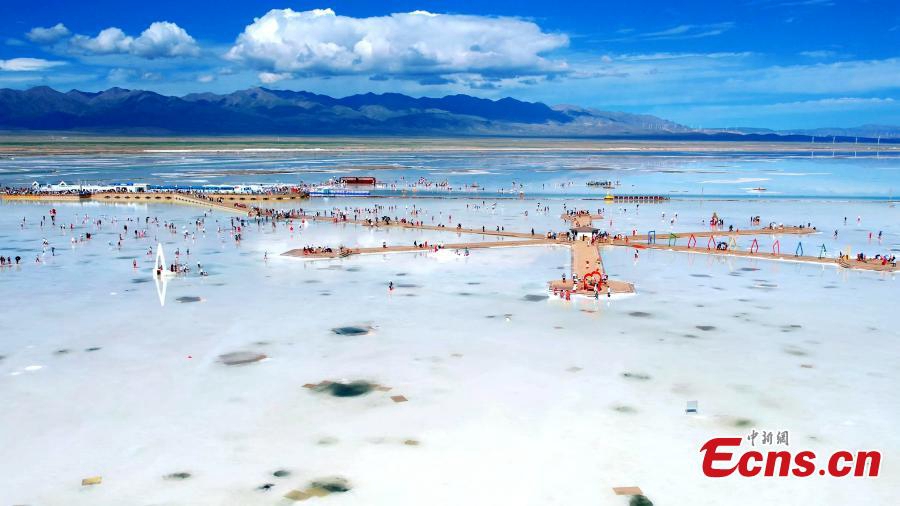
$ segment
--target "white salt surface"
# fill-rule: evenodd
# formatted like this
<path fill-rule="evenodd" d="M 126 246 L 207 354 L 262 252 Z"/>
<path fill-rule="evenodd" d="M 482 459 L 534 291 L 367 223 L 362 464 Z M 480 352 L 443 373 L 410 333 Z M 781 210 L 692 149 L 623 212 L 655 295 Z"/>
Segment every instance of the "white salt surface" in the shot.
<path fill-rule="evenodd" d="M 24 257 L 22 266 L 0 269 L 0 295 L 5 311 L 0 324 L 0 435 L 0 498 L 6 504 L 123 505 L 259 505 L 284 504 L 283 494 L 321 477 L 343 476 L 352 490 L 310 500 L 310 504 L 429 505 L 485 504 L 560 505 L 627 504 L 610 487 L 637 485 L 657 505 L 890 504 L 900 503 L 899 442 L 895 424 L 900 417 L 898 329 L 892 317 L 898 293 L 895 276 L 811 265 L 644 250 L 635 263 L 630 249 L 602 250 L 610 276 L 635 282 L 639 294 L 626 299 L 529 302 L 522 296 L 546 294 L 546 282 L 569 270 L 566 247 L 476 249 L 467 257 L 422 254 L 362 256 L 323 262 L 300 262 L 277 254 L 302 245 L 372 245 L 455 240 L 453 233 L 366 229 L 317 222 L 291 236 L 286 227 L 247 226 L 242 245 L 215 229 L 232 217 L 216 213 L 206 219 L 205 235 L 192 225 L 203 210 L 163 206 L 56 205 L 61 224 L 75 223 L 73 231 L 38 226 L 47 204 L 1 204 L 0 254 Z M 836 227 L 853 247 L 873 251 L 898 243 L 897 210 L 874 203 L 674 202 L 612 212 L 622 228 L 667 230 L 660 214 L 679 212 L 678 230 L 693 230 L 713 211 L 742 226 L 751 214 L 792 223 L 809 220 L 830 231 Z M 744 436 L 753 430 L 789 430 L 792 451 L 880 450 L 884 457 L 879 478 L 712 479 L 702 476 L 700 446 L 711 437 Z M 552 212 L 537 215 L 535 201 L 500 201 L 494 211 L 465 209 L 465 201 L 416 200 L 414 204 L 469 226 L 503 224 L 509 230 L 561 228 L 562 201 L 546 201 Z M 186 264 L 201 263 L 211 276 L 188 275 L 168 281 L 165 306 L 160 306 L 146 250 L 160 240 L 171 262 L 178 247 Z M 339 399 L 302 386 L 336 379 L 365 380 L 392 390 Z M 177 235 L 151 225 L 148 239 L 132 238 L 147 215 L 177 223 Z M 218 357 L 237 350 L 265 354 L 269 359 L 243 365 L 225 366 Z M 330 330 L 342 326 L 373 326 L 369 335 L 340 336 Z M 310 201 L 309 208 L 366 205 L 365 201 Z M 886 230 L 882 245 L 867 242 L 868 230 Z M 56 247 L 56 257 L 40 252 L 43 237 Z M 95 238 L 72 246 L 69 237 L 87 232 Z M 81 478 L 103 476 L 102 484 L 82 488 Z M 124 224 L 130 225 L 120 251 L 114 245 Z M 686 415 L 684 406 L 699 400 L 699 414 Z M 186 481 L 163 478 L 178 471 L 192 474 Z M 279 468 L 291 471 L 289 478 L 272 477 Z M 603 204 L 568 201 L 570 208 Z M 180 297 L 200 297 L 203 302 L 177 302 Z M 409 402 L 394 403 L 391 395 L 404 395 Z M 103 215 L 102 229 L 89 224 Z M 196 238 L 183 239 L 184 225 Z"/>

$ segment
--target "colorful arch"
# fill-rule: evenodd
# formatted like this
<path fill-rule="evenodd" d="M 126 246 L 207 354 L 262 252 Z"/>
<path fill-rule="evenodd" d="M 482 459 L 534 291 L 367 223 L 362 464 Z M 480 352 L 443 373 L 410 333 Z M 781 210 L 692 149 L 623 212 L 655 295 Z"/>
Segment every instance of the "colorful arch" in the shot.
<path fill-rule="evenodd" d="M 582 285 L 584 290 L 589 290 L 588 279 L 595 276 L 599 278 L 596 283 L 598 288 L 602 288 L 602 274 L 599 270 L 595 270 L 586 274 L 585 274 L 582 280 Z"/>

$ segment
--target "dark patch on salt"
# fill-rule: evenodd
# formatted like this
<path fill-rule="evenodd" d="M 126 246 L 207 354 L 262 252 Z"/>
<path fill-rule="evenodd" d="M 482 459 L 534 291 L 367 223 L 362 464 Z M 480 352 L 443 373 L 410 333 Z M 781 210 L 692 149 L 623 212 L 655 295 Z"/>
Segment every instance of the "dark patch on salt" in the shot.
<path fill-rule="evenodd" d="M 60 349 L 53 352 L 57 355 L 62 355 L 70 353 L 70 350 L 68 349 Z"/>
<path fill-rule="evenodd" d="M 465 297 L 474 295 L 473 293 L 469 292 L 458 292 L 456 295 Z"/>
<path fill-rule="evenodd" d="M 549 295 L 530 294 L 526 294 L 528 295 L 523 296 L 522 300 L 532 302 L 536 302 L 543 301 L 549 299 Z"/>
<path fill-rule="evenodd" d="M 262 491 L 267 491 L 276 486 L 272 483 L 266 483 L 257 487 L 257 490 Z"/>
<path fill-rule="evenodd" d="M 370 333 L 372 329 L 368 326 L 346 326 L 342 327 L 333 328 L 332 332 L 338 335 L 347 336 L 359 336 L 366 335 Z"/>
<path fill-rule="evenodd" d="M 416 297 L 419 295 L 412 293 L 407 293 L 402 295 L 405 297 Z"/>
<path fill-rule="evenodd" d="M 753 424 L 752 420 L 744 418 L 739 418 L 735 420 L 734 420 L 733 424 L 735 427 L 742 428 L 751 426 Z"/>
<path fill-rule="evenodd" d="M 625 378 L 644 381 L 651 379 L 649 375 L 644 373 L 628 372 L 624 372 L 620 374 Z"/>
<path fill-rule="evenodd" d="M 135 278 L 131 279 L 131 283 L 135 284 L 139 284 L 146 283 L 150 282 L 150 278 L 146 277 L 142 277 L 144 278 Z"/>
<path fill-rule="evenodd" d="M 789 347 L 782 350 L 786 353 L 790 355 L 797 356 L 807 356 L 808 354 L 806 351 L 801 349 L 792 347 Z"/>
<path fill-rule="evenodd" d="M 651 313 L 640 311 L 633 311 L 628 313 L 629 316 L 635 317 L 644 318 L 652 316 Z"/>
<path fill-rule="evenodd" d="M 231 352 L 219 356 L 219 360 L 226 365 L 231 366 L 248 364 L 260 361 L 268 357 L 264 354 L 246 351 L 239 351 L 237 352 Z"/>
<path fill-rule="evenodd" d="M 277 470 L 272 473 L 273 476 L 278 478 L 282 478 L 290 476 L 291 472 L 287 470 L 281 469 Z"/>
<path fill-rule="evenodd" d="M 642 495 L 633 495 L 629 501 L 629 506 L 653 506 L 653 503 L 646 497 Z"/>
<path fill-rule="evenodd" d="M 310 485 L 313 488 L 319 488 L 332 493 L 343 493 L 351 490 L 351 486 L 347 480 L 341 477 L 335 477 L 331 478 L 322 478 L 311 482 Z"/>
<path fill-rule="evenodd" d="M 356 381 L 349 383 L 330 383 L 320 389 L 336 397 L 354 397 L 364 395 L 372 391 L 375 385 L 365 381 Z"/>
<path fill-rule="evenodd" d="M 90 347 L 85 349 L 86 352 L 91 352 L 98 351 L 102 348 L 98 347 Z"/>
<path fill-rule="evenodd" d="M 347 272 L 358 272 L 362 270 L 360 267 L 356 266 L 351 266 L 346 269 Z"/>
<path fill-rule="evenodd" d="M 480 285 L 483 283 L 479 282 L 468 282 L 465 284 L 472 286 Z"/>
<path fill-rule="evenodd" d="M 420 288 L 421 286 L 416 284 L 410 283 L 397 283 L 395 286 L 399 288 Z"/>
<path fill-rule="evenodd" d="M 698 278 L 710 278 L 713 276 L 706 274 L 690 274 L 690 276 Z"/>
<path fill-rule="evenodd" d="M 183 296 L 175 299 L 177 302 L 182 303 L 190 303 L 199 302 L 202 300 L 201 297 L 195 296 Z"/>
<path fill-rule="evenodd" d="M 625 405 L 617 405 L 612 408 L 614 411 L 625 414 L 632 414 L 637 412 L 637 410 L 633 407 Z"/>
<path fill-rule="evenodd" d="M 407 276 L 408 274 L 409 273 L 402 272 L 400 273 L 396 273 L 395 276 L 400 277 Z"/>
<path fill-rule="evenodd" d="M 743 267 L 739 270 L 746 272 L 752 272 L 761 270 L 759 268 L 747 267 Z"/>
<path fill-rule="evenodd" d="M 184 480 L 189 479 L 192 475 L 187 472 L 175 472 L 177 473 L 172 473 L 165 476 L 164 475 L 164 479 L 169 480 Z"/>
<path fill-rule="evenodd" d="M 697 339 L 698 337 L 698 336 L 694 334 L 687 333 L 682 335 L 685 338 L 693 339 Z"/>
<path fill-rule="evenodd" d="M 703 331 L 711 331 L 716 329 L 716 327 L 711 325 L 697 325 L 696 328 Z"/>
<path fill-rule="evenodd" d="M 323 282 L 320 280 L 314 279 L 311 279 L 303 281 L 303 283 L 308 284 L 314 284 Z"/>

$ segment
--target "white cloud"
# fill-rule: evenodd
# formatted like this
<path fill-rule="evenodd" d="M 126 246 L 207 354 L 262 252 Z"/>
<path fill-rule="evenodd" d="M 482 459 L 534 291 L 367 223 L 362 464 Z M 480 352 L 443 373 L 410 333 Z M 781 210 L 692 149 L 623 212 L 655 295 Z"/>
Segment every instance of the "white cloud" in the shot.
<path fill-rule="evenodd" d="M 679 25 L 666 29 L 652 32 L 638 33 L 633 30 L 626 32 L 620 30 L 616 33 L 625 33 L 626 36 L 609 40 L 614 41 L 655 40 L 680 40 L 704 38 L 720 35 L 734 28 L 735 22 L 719 22 L 721 23 L 702 24 L 698 25 L 694 24 L 685 24 Z"/>
<path fill-rule="evenodd" d="M 810 51 L 802 51 L 798 54 L 808 58 L 817 59 L 827 59 L 835 57 L 839 55 L 834 51 L 828 50 L 814 50 Z"/>
<path fill-rule="evenodd" d="M 282 80 L 289 79 L 293 77 L 290 73 L 282 73 L 262 72 L 258 74 L 259 80 L 263 83 L 267 84 L 271 84 Z"/>
<path fill-rule="evenodd" d="M 128 53 L 134 42 L 132 37 L 128 36 L 119 28 L 111 27 L 103 30 L 95 37 L 91 37 L 82 35 L 76 35 L 69 41 L 72 48 L 88 53 L 105 54 Z"/>
<path fill-rule="evenodd" d="M 26 33 L 26 37 L 33 42 L 41 44 L 51 44 L 69 35 L 70 32 L 66 26 L 61 23 L 58 23 L 51 27 L 35 27 Z"/>
<path fill-rule="evenodd" d="M 154 22 L 136 38 L 127 35 L 121 29 L 114 27 L 104 29 L 95 37 L 76 35 L 70 39 L 69 44 L 72 49 L 77 52 L 91 54 L 129 54 L 151 59 L 184 56 L 195 56 L 199 54 L 199 48 L 193 38 L 184 29 L 173 23 L 167 22 Z"/>
<path fill-rule="evenodd" d="M 855 93 L 892 89 L 900 89 L 900 82 L 897 78 L 900 73 L 900 58 L 889 58 L 880 60 L 858 60 L 808 65 L 776 66 L 737 73 L 723 81 L 722 87 L 762 93 L 815 94 Z"/>
<path fill-rule="evenodd" d="M 734 22 L 725 22 L 705 25 L 698 25 L 684 24 L 668 29 L 660 31 L 643 34 L 640 38 L 655 40 L 672 40 L 701 38 L 719 35 L 733 28 Z"/>
<path fill-rule="evenodd" d="M 14 59 L 0 60 L 0 70 L 4 71 L 19 72 L 25 72 L 40 71 L 66 64 L 65 62 L 59 61 L 51 61 L 43 59 L 33 58 L 12 58 Z"/>
<path fill-rule="evenodd" d="M 130 69 L 120 68 L 114 68 L 109 71 L 107 75 L 107 80 L 114 82 L 123 82 L 128 81 L 134 78 L 136 74 L 135 70 Z"/>
<path fill-rule="evenodd" d="M 150 58 L 159 57 L 192 56 L 199 54 L 199 49 L 194 39 L 184 29 L 173 23 L 167 22 L 154 22 L 134 41 L 133 54 Z"/>
<path fill-rule="evenodd" d="M 246 27 L 226 56 L 230 60 L 244 63 L 263 72 L 280 75 L 284 73 L 333 75 L 366 74 L 413 78 L 461 73 L 474 73 L 484 76 L 538 75 L 565 72 L 565 63 L 546 59 L 543 55 L 568 44 L 566 35 L 544 33 L 537 24 L 519 18 L 439 14 L 418 11 L 378 17 L 358 18 L 337 15 L 331 8 L 297 12 L 290 9 L 274 9 Z"/>
<path fill-rule="evenodd" d="M 837 110 L 858 110 L 868 108 L 879 108 L 893 105 L 896 101 L 890 97 L 835 97 L 812 100 L 787 102 L 782 102 L 767 104 L 737 105 L 701 107 L 706 110 L 721 109 L 732 109 L 736 112 L 745 115 L 755 115 L 759 116 L 777 112 L 806 113 L 814 113 L 826 110 L 832 111 Z"/>
<path fill-rule="evenodd" d="M 200 83 L 208 83 L 212 82 L 217 78 L 213 75 L 209 74 L 205 74 L 203 75 L 199 75 L 196 80 Z"/>

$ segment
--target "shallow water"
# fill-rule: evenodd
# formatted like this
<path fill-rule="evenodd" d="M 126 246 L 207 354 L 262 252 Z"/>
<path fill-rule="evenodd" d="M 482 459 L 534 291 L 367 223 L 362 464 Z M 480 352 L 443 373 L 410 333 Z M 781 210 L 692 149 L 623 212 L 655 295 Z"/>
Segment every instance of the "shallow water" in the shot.
<path fill-rule="evenodd" d="M 533 196 L 565 194 L 572 197 L 601 194 L 605 191 L 584 185 L 589 181 L 621 181 L 618 193 L 709 196 L 754 196 L 753 188 L 764 187 L 766 196 L 832 196 L 879 198 L 897 197 L 900 188 L 900 156 L 893 152 L 859 155 L 851 150 L 828 153 L 803 153 L 798 143 L 795 153 L 715 153 L 584 151 L 562 152 L 502 151 L 396 153 L 392 152 L 339 152 L 147 153 L 143 155 L 113 155 L 18 156 L 0 158 L 0 185 L 19 186 L 64 181 L 86 184 L 137 181 L 159 184 L 195 185 L 320 182 L 346 175 L 373 175 L 394 190 L 411 189 L 420 178 L 435 182 L 446 181 L 456 194 L 473 194 L 522 191 Z M 416 191 L 427 195 L 435 190 L 418 185 Z"/>
<path fill-rule="evenodd" d="M 895 425 L 900 416 L 898 331 L 889 318 L 898 294 L 895 275 L 841 270 L 827 266 L 643 250 L 636 261 L 630 248 L 602 250 L 609 276 L 635 282 L 637 296 L 566 302 L 546 295 L 546 282 L 569 270 L 569 249 L 557 246 L 482 249 L 462 257 L 451 252 L 378 255 L 311 261 L 277 255 L 302 245 L 375 245 L 457 241 L 455 232 L 372 229 L 320 222 L 294 228 L 249 225 L 239 245 L 224 231 L 233 216 L 213 212 L 205 221 L 205 234 L 194 225 L 203 210 L 165 205 L 58 204 L 59 222 L 75 230 L 39 226 L 48 204 L 0 204 L 0 254 L 24 256 L 22 266 L 0 269 L 0 299 L 7 310 L 0 322 L 0 432 L 3 436 L 0 489 L 9 504 L 281 504 L 284 493 L 335 477 L 346 479 L 350 490 L 314 500 L 336 504 L 627 504 L 610 487 L 638 485 L 655 504 L 895 504 L 900 498 L 900 474 L 892 463 L 900 448 Z M 742 228 L 757 213 L 767 222 L 811 222 L 827 232 L 809 239 L 826 244 L 829 254 L 844 247 L 875 253 L 900 244 L 900 215 L 885 203 L 838 200 L 674 200 L 664 204 L 606 206 L 611 230 L 623 233 L 699 229 L 713 211 Z M 744 436 L 752 430 L 789 430 L 792 451 L 881 450 L 884 458 L 878 479 L 708 479 L 701 475 L 699 446 L 712 437 Z M 399 217 L 417 205 L 421 220 L 521 230 L 562 229 L 563 206 L 594 209 L 603 202 L 557 198 L 540 200 L 552 209 L 538 213 L 538 200 L 350 199 L 313 200 L 303 205 L 314 210 L 396 204 Z M 168 280 L 162 306 L 147 249 L 160 240 L 170 262 L 177 247 L 187 265 L 201 264 L 210 276 L 189 275 Z M 126 236 L 120 249 L 114 245 L 123 226 L 144 228 L 147 215 L 177 224 L 176 235 L 151 225 L 146 240 Z M 307 386 L 326 381 L 379 385 L 363 395 L 337 396 Z M 103 484 L 82 488 L 80 479 L 100 475 Z M 698 415 L 684 414 L 687 401 L 699 401 Z M 43 237 L 56 247 L 56 256 L 41 251 Z M 868 240 L 868 231 L 884 230 L 882 242 Z M 89 242 L 69 242 L 87 231 L 95 235 Z M 760 250 L 770 248 L 772 237 L 760 236 Z M 793 249 L 796 239 L 782 237 L 783 249 Z M 475 234 L 461 240 L 498 240 Z M 340 335 L 338 328 L 366 329 Z"/>

